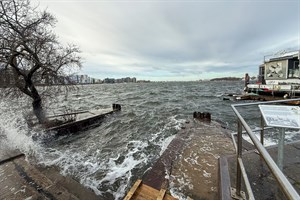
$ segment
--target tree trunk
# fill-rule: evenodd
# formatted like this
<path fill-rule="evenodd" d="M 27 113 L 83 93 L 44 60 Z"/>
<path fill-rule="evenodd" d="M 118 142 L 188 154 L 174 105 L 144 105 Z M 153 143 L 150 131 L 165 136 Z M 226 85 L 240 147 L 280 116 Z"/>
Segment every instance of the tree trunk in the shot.
<path fill-rule="evenodd" d="M 32 104 L 33 108 L 33 111 L 38 120 L 40 124 L 44 124 L 48 121 L 47 120 L 44 110 L 42 106 L 42 100 L 40 96 L 38 91 L 34 85 L 31 79 L 31 77 L 27 77 L 26 81 L 31 94 L 32 95 L 30 95 L 33 100 Z"/>
<path fill-rule="evenodd" d="M 47 120 L 42 106 L 42 102 L 40 97 L 39 96 L 35 98 L 34 98 L 32 103 L 33 109 L 33 111 L 39 122 L 39 123 L 43 124 L 47 122 Z"/>

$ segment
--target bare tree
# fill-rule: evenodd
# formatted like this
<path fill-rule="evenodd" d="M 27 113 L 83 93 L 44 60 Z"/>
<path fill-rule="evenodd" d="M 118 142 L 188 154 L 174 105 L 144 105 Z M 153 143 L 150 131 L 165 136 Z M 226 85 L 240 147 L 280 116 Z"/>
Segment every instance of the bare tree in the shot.
<path fill-rule="evenodd" d="M 40 93 L 37 88 L 37 85 L 42 83 L 47 84 L 65 84 L 67 80 L 65 77 L 68 70 L 81 67 L 81 58 L 78 56 L 79 50 L 75 45 L 62 46 L 58 41 L 57 37 L 52 31 L 57 20 L 47 10 L 39 11 L 38 8 L 31 5 L 29 0 L 0 0 L 0 64 L 1 68 L 9 72 L 13 78 L 13 86 L 23 93 L 29 96 L 32 100 L 33 111 L 40 123 L 47 122 L 42 104 L 42 99 Z"/>

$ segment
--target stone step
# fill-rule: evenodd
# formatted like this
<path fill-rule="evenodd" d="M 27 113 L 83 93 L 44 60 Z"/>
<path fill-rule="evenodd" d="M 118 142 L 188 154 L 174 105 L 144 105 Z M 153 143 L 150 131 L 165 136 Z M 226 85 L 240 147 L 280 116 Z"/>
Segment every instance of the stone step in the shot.
<path fill-rule="evenodd" d="M 0 159 L 1 160 L 0 167 L 0 199 L 28 199 L 32 200 L 39 199 L 59 199 L 66 200 L 89 199 L 93 200 L 101 198 L 97 196 L 92 191 L 84 187 L 70 177 L 65 177 L 59 174 L 59 170 L 52 167 L 35 166 L 26 161 L 25 156 L 16 151 L 18 153 L 16 154 L 11 151 L 7 151 L 6 154 L 2 148 Z M 8 154 L 12 157 L 7 157 Z"/>

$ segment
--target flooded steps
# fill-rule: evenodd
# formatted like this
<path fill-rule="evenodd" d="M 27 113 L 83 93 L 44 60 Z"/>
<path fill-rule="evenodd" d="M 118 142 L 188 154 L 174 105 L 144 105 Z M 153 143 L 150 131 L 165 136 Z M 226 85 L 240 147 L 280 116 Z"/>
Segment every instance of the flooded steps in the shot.
<path fill-rule="evenodd" d="M 219 199 L 219 158 L 224 155 L 229 155 L 234 153 L 233 143 L 231 139 L 228 135 L 227 130 L 222 128 L 218 123 L 212 122 L 208 124 L 201 122 L 195 124 L 194 127 L 189 130 L 187 134 L 191 134 L 191 138 L 181 155 L 173 167 L 171 179 L 171 185 L 180 189 L 185 195 L 190 197 L 193 199 Z"/>
<path fill-rule="evenodd" d="M 143 181 L 139 179 L 135 183 L 124 199 L 125 200 L 146 200 L 144 199 L 151 200 L 175 200 L 177 199 L 168 194 L 166 194 L 166 190 L 164 189 L 162 189 L 158 190 L 147 185 L 141 182 Z"/>
<path fill-rule="evenodd" d="M 74 200 L 81 199 L 100 199 L 93 192 L 82 186 L 71 178 L 65 177 L 61 175 L 53 169 L 49 168 L 44 168 L 32 165 L 27 162 L 24 155 L 19 154 L 13 155 L 12 152 L 7 152 L 6 155 L 9 154 L 13 156 L 8 159 L 3 156 L 3 151 L 2 149 L 0 168 L 0 199 L 29 199 L 33 200 L 38 199 L 60 199 L 65 200 L 70 199 Z M 43 171 L 39 170 L 43 168 Z"/>

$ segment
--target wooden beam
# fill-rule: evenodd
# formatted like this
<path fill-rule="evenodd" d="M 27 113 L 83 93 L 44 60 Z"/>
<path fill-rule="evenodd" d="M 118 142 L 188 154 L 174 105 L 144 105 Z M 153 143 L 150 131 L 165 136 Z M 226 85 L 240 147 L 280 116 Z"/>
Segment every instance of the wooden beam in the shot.
<path fill-rule="evenodd" d="M 163 200 L 165 195 L 166 191 L 165 189 L 161 189 L 158 195 L 157 200 Z"/>
<path fill-rule="evenodd" d="M 130 200 L 134 194 L 136 190 L 137 190 L 140 185 L 142 181 L 143 180 L 138 179 L 130 190 L 127 194 L 125 198 L 123 199 L 126 200 Z"/>

